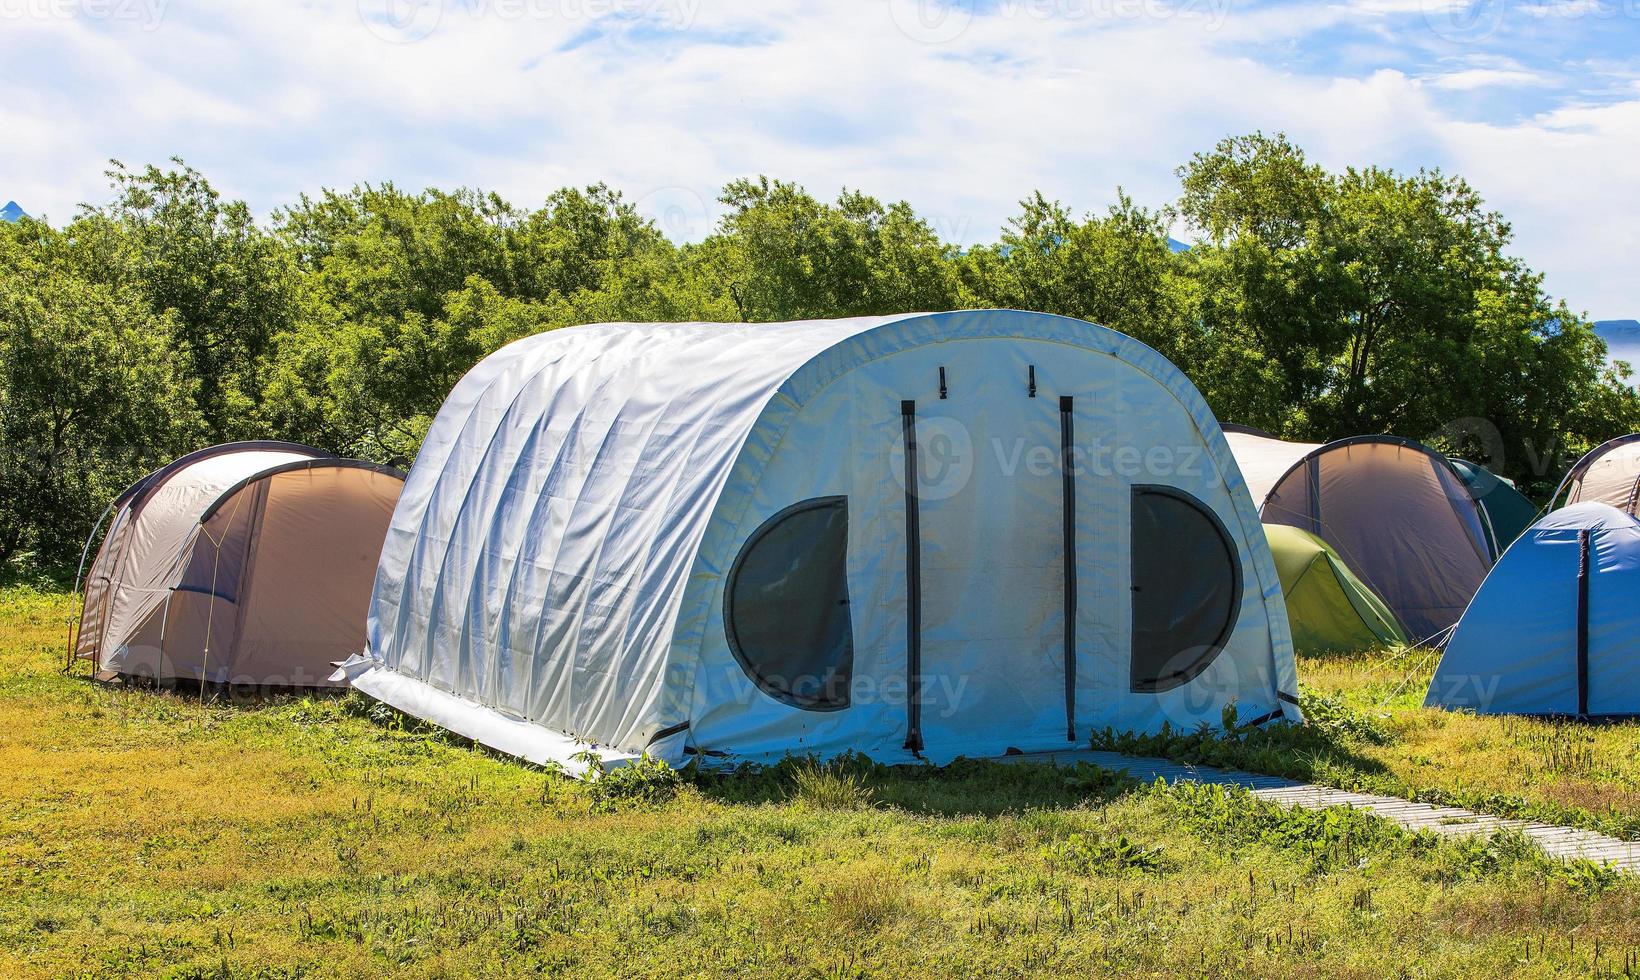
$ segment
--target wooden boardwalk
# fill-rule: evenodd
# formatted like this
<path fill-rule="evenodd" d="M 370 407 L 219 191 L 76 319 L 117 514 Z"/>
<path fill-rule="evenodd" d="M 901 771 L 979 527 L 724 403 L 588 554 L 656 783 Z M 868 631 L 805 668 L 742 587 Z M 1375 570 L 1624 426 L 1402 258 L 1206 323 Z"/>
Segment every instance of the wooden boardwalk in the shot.
<path fill-rule="evenodd" d="M 1461 808 L 1412 802 L 1405 799 L 1351 792 L 1282 778 L 1099 751 L 1079 750 L 1006 757 L 1006 761 L 1057 764 L 1089 763 L 1111 770 L 1124 770 L 1135 779 L 1149 783 L 1159 778 L 1171 784 L 1183 781 L 1246 787 L 1252 795 L 1288 806 L 1300 806 L 1312 809 L 1342 806 L 1368 810 L 1411 830 L 1425 830 L 1444 835 L 1487 835 L 1500 830 L 1519 830 L 1551 856 L 1565 860 L 1583 859 L 1606 864 L 1629 873 L 1640 873 L 1640 843 L 1628 842 L 1594 832 L 1522 820 L 1506 819 Z"/>

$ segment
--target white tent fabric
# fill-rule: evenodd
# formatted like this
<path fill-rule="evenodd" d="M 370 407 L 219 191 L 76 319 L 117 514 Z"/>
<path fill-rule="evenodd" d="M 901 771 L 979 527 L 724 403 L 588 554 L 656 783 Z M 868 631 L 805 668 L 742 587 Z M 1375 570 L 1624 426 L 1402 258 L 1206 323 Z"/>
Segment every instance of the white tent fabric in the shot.
<path fill-rule="evenodd" d="M 1287 441 L 1240 427 L 1226 427 L 1225 437 L 1238 464 L 1255 506 L 1262 507 L 1273 488 L 1297 463 L 1312 452 L 1320 448 L 1322 444 Z"/>
<path fill-rule="evenodd" d="M 1430 686 L 1425 704 L 1488 713 L 1612 717 L 1640 715 L 1640 521 L 1602 502 L 1585 502 L 1562 508 L 1539 520 L 1510 547 L 1489 575 L 1458 624 Z"/>
<path fill-rule="evenodd" d="M 772 324 L 599 324 L 530 336 L 486 358 L 458 384 L 433 422 L 391 522 L 372 596 L 367 654 L 343 668 L 357 688 L 476 740 L 538 762 L 576 767 L 576 745 L 590 742 L 610 761 L 647 751 L 675 762 L 687 751 L 746 760 L 859 750 L 885 761 L 1058 748 L 1098 727 L 1143 730 L 1218 722 L 1224 702 L 1237 700 L 1241 717 L 1296 715 L 1296 681 L 1281 592 L 1261 527 L 1215 419 L 1193 386 L 1164 358 L 1130 338 L 1077 320 L 1014 311 L 963 312 Z M 754 540 L 793 507 L 835 508 L 846 578 L 847 698 L 822 709 L 777 698 L 728 639 L 726 590 Z M 1198 504 L 1201 524 L 1219 523 L 1236 589 L 1206 590 L 1202 607 L 1175 610 L 1183 629 L 1235 595 L 1221 642 L 1203 646 L 1189 676 L 1138 692 L 1130 682 L 1135 582 L 1153 558 L 1128 546 L 1135 521 L 1173 506 L 1163 490 Z M 1074 504 L 1066 506 L 1062 440 L 1074 429 Z M 907 436 L 918 448 L 914 501 L 906 494 Z M 1067 609 L 1072 609 L 1070 665 L 1063 660 Z M 809 552 L 793 551 L 791 578 Z M 793 610 L 794 634 L 809 621 Z"/>

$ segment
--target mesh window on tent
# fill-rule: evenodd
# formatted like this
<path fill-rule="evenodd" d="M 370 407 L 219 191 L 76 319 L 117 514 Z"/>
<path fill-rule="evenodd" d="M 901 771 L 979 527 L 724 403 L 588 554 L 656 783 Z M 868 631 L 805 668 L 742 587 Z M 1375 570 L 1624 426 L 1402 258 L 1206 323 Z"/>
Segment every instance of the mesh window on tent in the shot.
<path fill-rule="evenodd" d="M 1238 554 L 1219 518 L 1202 502 L 1178 489 L 1161 486 L 1134 486 L 1132 493 L 1132 617 L 1131 682 L 1133 691 L 1160 692 L 1181 686 L 1200 674 L 1221 651 L 1233 629 L 1240 604 L 1242 584 Z"/>
<path fill-rule="evenodd" d="M 852 626 L 846 576 L 848 513 L 844 496 L 805 500 L 770 517 L 748 539 L 732 567 L 727 584 L 725 618 L 729 646 L 747 675 L 768 695 L 794 707 L 822 711 L 848 707 L 853 665 Z"/>

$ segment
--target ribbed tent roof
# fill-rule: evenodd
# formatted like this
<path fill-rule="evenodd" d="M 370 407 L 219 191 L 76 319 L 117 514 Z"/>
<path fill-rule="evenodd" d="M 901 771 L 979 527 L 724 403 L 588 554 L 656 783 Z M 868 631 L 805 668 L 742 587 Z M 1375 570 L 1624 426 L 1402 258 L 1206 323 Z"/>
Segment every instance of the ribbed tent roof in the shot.
<path fill-rule="evenodd" d="M 520 340 L 481 361 L 456 385 L 430 428 L 391 522 L 371 603 L 367 661 L 348 666 L 358 688 L 507 751 L 531 758 L 555 758 L 542 733 L 579 734 L 632 753 L 702 712 L 690 692 L 699 661 L 719 643 L 710 591 L 729 571 L 743 517 L 762 506 L 764 465 L 779 454 L 798 415 L 817 403 L 838 414 L 825 428 L 845 439 L 808 463 L 829 473 L 880 472 L 869 492 L 891 490 L 890 458 L 901 451 L 904 398 L 920 398 L 933 410 L 947 387 L 984 400 L 978 370 L 931 368 L 866 416 L 849 397 L 821 398 L 876 365 L 968 341 L 1029 341 L 1068 352 L 1106 354 L 1135 380 L 1099 390 L 1101 412 L 1129 413 L 1134 438 L 1148 438 L 1159 416 L 1206 446 L 1227 523 L 1238 536 L 1263 536 L 1209 408 L 1176 366 L 1136 340 L 1080 320 L 1019 311 L 985 310 L 783 323 L 602 324 L 556 330 Z M 1291 663 L 1277 581 L 1263 546 L 1248 551 L 1248 621 L 1275 614 L 1260 654 L 1274 690 L 1290 691 Z M 1029 368 L 1046 383 L 1050 362 L 1018 363 L 1018 399 L 1028 398 Z M 1087 519 L 1114 522 L 1117 512 L 1088 508 Z M 894 576 L 872 567 L 873 579 L 895 589 Z M 1065 371 L 1062 391 L 1089 383 Z M 880 541 L 901 532 L 885 522 Z"/>

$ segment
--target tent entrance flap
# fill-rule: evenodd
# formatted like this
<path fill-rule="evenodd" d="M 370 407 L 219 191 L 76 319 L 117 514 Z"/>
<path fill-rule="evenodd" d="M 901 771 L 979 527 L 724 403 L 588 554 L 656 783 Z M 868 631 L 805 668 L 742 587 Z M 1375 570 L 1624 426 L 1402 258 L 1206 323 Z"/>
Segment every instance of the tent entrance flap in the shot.
<path fill-rule="evenodd" d="M 1065 417 L 1054 400 L 1023 397 L 983 400 L 972 394 L 988 387 L 977 378 L 974 385 L 952 390 L 938 412 L 916 418 L 915 493 L 919 523 L 920 670 L 909 696 L 919 705 L 920 733 L 930 754 L 1025 751 L 1062 747 L 1074 724 L 1074 707 L 1066 680 L 1075 676 L 1075 647 L 1068 643 L 1065 597 L 1075 580 L 1066 563 Z"/>

